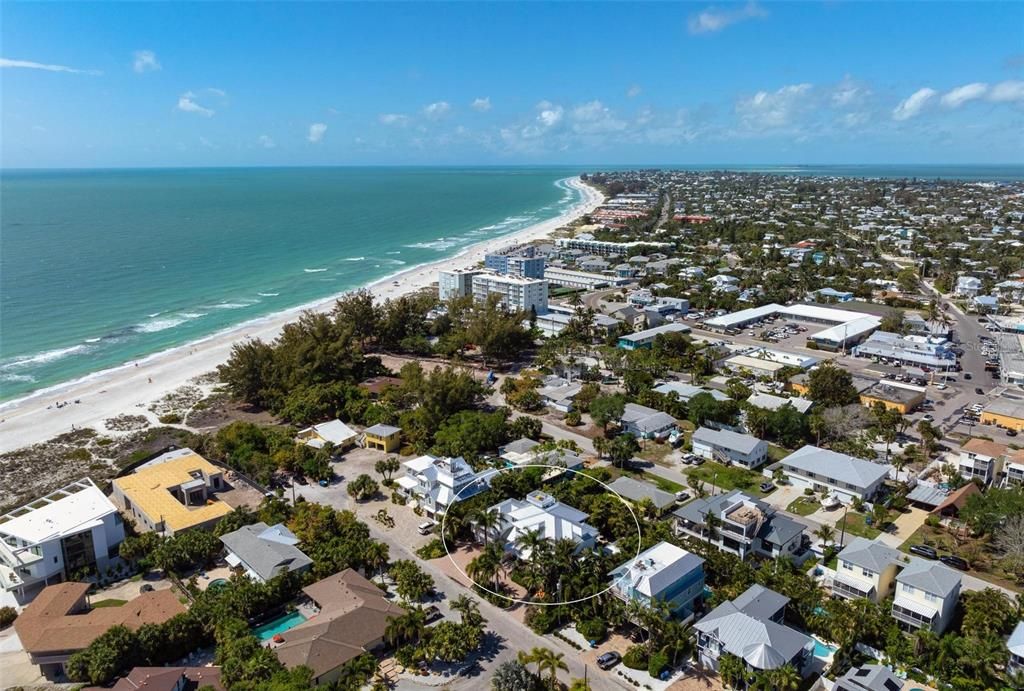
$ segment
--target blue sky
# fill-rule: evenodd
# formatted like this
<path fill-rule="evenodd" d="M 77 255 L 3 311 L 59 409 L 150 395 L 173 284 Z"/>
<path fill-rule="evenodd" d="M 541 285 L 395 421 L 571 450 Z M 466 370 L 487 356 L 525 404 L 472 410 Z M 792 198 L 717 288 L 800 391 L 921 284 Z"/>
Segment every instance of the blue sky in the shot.
<path fill-rule="evenodd" d="M 385 164 L 896 163 L 1024 163 L 1024 3 L 761 2 L 705 3 L 330 4 L 326 3 L 2 3 L 0 164 L 6 167 Z"/>

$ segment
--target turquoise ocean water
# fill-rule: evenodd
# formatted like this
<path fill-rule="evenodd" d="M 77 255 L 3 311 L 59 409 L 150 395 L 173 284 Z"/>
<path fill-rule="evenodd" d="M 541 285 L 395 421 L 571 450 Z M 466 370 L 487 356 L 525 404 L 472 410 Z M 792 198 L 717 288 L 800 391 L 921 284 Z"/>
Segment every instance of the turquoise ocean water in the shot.
<path fill-rule="evenodd" d="M 211 335 L 242 322 L 324 298 L 410 268 L 456 254 L 471 244 L 512 232 L 557 215 L 580 198 L 564 181 L 579 170 L 548 168 L 293 168 L 285 169 L 227 169 L 5 172 L 0 179 L 0 398 L 7 400 Z"/>
<path fill-rule="evenodd" d="M 7 400 L 211 335 L 240 323 L 330 296 L 421 264 L 454 255 L 475 242 L 507 234 L 557 215 L 579 199 L 564 183 L 565 178 L 602 166 L 577 167 L 192 169 L 0 172 L 0 400 Z M 942 178 L 987 181 L 1023 180 L 1022 166 L 660 166 L 664 167 L 822 176 Z"/>

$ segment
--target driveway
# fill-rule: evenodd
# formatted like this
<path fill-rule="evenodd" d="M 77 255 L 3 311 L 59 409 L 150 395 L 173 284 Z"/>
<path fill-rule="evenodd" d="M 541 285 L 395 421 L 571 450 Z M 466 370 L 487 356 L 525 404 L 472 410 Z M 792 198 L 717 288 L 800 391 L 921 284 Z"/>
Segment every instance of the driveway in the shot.
<path fill-rule="evenodd" d="M 889 531 L 882 533 L 879 537 L 879 541 L 896 549 L 924 524 L 930 512 L 917 508 L 910 508 L 907 512 L 899 514 L 893 521 Z"/>

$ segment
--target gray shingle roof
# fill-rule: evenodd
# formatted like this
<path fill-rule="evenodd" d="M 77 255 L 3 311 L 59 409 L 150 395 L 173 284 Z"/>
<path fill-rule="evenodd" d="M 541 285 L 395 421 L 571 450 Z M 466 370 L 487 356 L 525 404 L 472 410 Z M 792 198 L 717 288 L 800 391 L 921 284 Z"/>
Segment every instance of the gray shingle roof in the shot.
<path fill-rule="evenodd" d="M 897 582 L 907 584 L 943 598 L 961 585 L 961 577 L 957 572 L 941 563 L 933 562 L 917 558 L 911 558 L 910 563 L 896 578 Z"/>
<path fill-rule="evenodd" d="M 781 546 L 787 544 L 792 540 L 804 532 L 805 526 L 785 516 L 774 514 L 762 527 L 757 536 L 764 542 L 774 545 Z"/>
<path fill-rule="evenodd" d="M 819 477 L 824 476 L 837 481 L 847 483 L 861 489 L 865 489 L 888 475 L 890 466 L 876 463 L 833 451 L 819 448 L 812 445 L 805 446 L 782 459 L 783 463 L 804 472 L 815 472 Z"/>
<path fill-rule="evenodd" d="M 903 683 L 889 668 L 878 665 L 866 665 L 859 668 L 852 668 L 837 681 L 832 691 L 901 691 Z"/>
<path fill-rule="evenodd" d="M 882 572 L 892 563 L 905 563 L 907 558 L 904 554 L 880 542 L 874 541 L 861 537 L 854 537 L 838 555 L 839 559 L 878 573 Z"/>
<path fill-rule="evenodd" d="M 281 523 L 272 527 L 260 521 L 226 534 L 220 538 L 223 544 L 257 575 L 266 580 L 273 578 L 278 567 L 284 566 L 286 571 L 292 571 L 312 565 L 312 560 L 294 546 L 297 539 Z"/>
<path fill-rule="evenodd" d="M 622 476 L 609 484 L 609 488 L 631 501 L 638 501 L 643 498 L 649 498 L 660 511 L 675 502 L 675 497 L 671 493 L 663 491 L 649 483 Z"/>
<path fill-rule="evenodd" d="M 692 441 L 698 441 L 705 444 L 736 451 L 743 454 L 751 454 L 763 441 L 755 437 L 726 430 L 717 430 L 704 427 L 700 427 L 692 434 Z"/>
<path fill-rule="evenodd" d="M 739 610 L 748 615 L 758 619 L 770 619 L 789 603 L 790 598 L 758 584 L 754 584 L 732 601 Z"/>

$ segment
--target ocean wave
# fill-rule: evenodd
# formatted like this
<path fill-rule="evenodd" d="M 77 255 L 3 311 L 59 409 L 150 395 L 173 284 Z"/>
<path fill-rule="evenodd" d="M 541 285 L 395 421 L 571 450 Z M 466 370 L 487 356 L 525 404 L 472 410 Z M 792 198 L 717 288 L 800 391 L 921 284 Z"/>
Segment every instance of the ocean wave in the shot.
<path fill-rule="evenodd" d="M 0 373 L 0 381 L 5 382 L 12 382 L 33 383 L 37 381 L 37 379 L 30 375 L 7 373 Z"/>
<path fill-rule="evenodd" d="M 422 242 L 405 245 L 404 246 L 409 248 L 424 249 L 429 249 L 437 251 L 444 251 L 463 243 L 467 241 L 463 238 L 447 238 L 443 237 L 433 241 Z"/>
<path fill-rule="evenodd" d="M 251 306 L 261 301 L 257 300 L 254 300 L 252 301 L 224 302 L 212 305 L 211 308 L 216 309 L 230 310 L 237 309 L 242 309 Z"/>
<path fill-rule="evenodd" d="M 401 254 L 401 251 L 399 250 L 397 251 L 392 251 L 386 252 L 386 254 L 391 255 Z"/>
<path fill-rule="evenodd" d="M 262 297 L 276 297 L 280 295 L 280 293 L 272 293 L 258 292 L 257 294 Z"/>
<path fill-rule="evenodd" d="M 33 355 L 18 356 L 5 363 L 0 364 L 0 372 L 8 372 L 9 370 L 54 362 L 75 354 L 88 350 L 88 346 L 84 344 L 83 344 L 41 352 Z"/>
<path fill-rule="evenodd" d="M 317 268 L 309 269 L 311 268 L 306 268 L 302 270 L 306 273 L 318 273 L 325 272 L 329 269 L 325 268 Z"/>
<path fill-rule="evenodd" d="M 363 261 L 367 258 L 363 256 L 359 256 L 361 257 L 353 257 L 345 258 L 344 261 L 356 262 Z"/>
<path fill-rule="evenodd" d="M 158 319 L 154 319 L 131 327 L 129 331 L 135 333 L 155 333 L 167 330 L 173 328 L 190 321 L 204 317 L 208 313 L 202 312 L 180 312 Z"/>
<path fill-rule="evenodd" d="M 85 343 L 91 344 L 100 342 L 102 339 L 98 337 L 94 338 L 85 339 Z"/>

